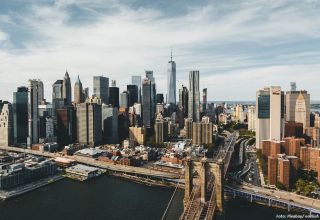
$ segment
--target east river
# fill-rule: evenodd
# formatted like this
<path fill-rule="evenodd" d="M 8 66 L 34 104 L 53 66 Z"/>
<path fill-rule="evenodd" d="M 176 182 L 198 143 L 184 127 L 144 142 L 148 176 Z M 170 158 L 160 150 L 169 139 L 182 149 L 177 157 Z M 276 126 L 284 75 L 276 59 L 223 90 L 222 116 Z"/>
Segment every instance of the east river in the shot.
<path fill-rule="evenodd" d="M 67 179 L 57 182 L 15 198 L 0 202 L 0 219 L 3 220 L 90 220 L 107 220 L 120 219 L 126 220 L 130 219 L 145 220 L 161 219 L 163 213 L 170 199 L 174 189 L 170 188 L 148 186 L 111 176 L 103 176 L 96 179 L 90 180 L 86 182 L 79 182 Z M 262 206 L 253 204 L 240 200 L 226 201 L 226 220 L 239 220 L 243 219 L 250 220 L 264 220 L 275 219 L 276 214 L 286 214 L 285 210 L 272 209 Z M 178 219 L 183 209 L 182 201 L 183 199 L 183 190 L 178 190 L 168 213 L 168 219 Z"/>

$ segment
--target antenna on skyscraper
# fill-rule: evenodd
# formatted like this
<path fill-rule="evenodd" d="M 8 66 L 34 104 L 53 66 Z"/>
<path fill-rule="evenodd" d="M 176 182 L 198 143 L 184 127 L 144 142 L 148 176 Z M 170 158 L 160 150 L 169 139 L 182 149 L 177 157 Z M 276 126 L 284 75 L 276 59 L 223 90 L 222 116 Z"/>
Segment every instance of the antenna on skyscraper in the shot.
<path fill-rule="evenodd" d="M 172 47 L 171 49 L 171 63 L 172 61 Z"/>

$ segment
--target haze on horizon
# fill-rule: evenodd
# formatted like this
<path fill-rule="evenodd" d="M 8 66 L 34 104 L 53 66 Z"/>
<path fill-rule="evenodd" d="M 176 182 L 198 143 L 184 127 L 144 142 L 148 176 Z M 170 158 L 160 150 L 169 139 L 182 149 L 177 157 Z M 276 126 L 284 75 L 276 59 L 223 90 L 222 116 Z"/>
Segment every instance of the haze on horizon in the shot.
<path fill-rule="evenodd" d="M 52 85 L 57 79 L 62 79 L 67 68 L 74 86 L 78 73 L 85 88 L 89 86 L 92 94 L 92 79 L 94 75 L 103 75 L 116 80 L 122 91 L 131 81 L 131 75 L 144 75 L 144 70 L 153 70 L 156 80 L 158 93 L 166 93 L 166 75 L 167 63 L 170 58 L 170 48 L 173 48 L 173 58 L 177 64 L 177 89 L 183 84 L 188 86 L 188 71 L 195 69 L 200 71 L 200 87 L 208 87 L 208 100 L 254 100 L 256 91 L 262 87 L 270 85 L 280 85 L 284 90 L 288 90 L 290 81 L 297 81 L 297 88 L 309 91 L 312 100 L 320 100 L 320 40 L 320 1 L 309 0 L 303 1 L 275 1 L 213 1 L 205 0 L 193 1 L 189 0 L 161 1 L 135 0 L 41 0 L 3 0 L 0 5 L 0 99 L 12 101 L 12 94 L 18 86 L 27 85 L 27 79 L 39 78 L 44 82 L 46 99 L 51 102 Z"/>

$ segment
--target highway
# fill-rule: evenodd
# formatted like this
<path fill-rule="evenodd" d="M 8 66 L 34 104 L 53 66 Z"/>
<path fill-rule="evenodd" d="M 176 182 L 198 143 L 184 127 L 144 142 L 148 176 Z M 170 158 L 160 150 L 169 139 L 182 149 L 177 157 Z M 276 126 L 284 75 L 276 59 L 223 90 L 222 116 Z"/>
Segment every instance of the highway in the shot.
<path fill-rule="evenodd" d="M 180 179 L 179 175 L 155 170 L 153 170 L 141 167 L 136 167 L 109 163 L 96 160 L 92 158 L 81 156 L 74 155 L 72 156 L 65 156 L 67 155 L 63 156 L 62 157 L 72 159 L 80 163 L 97 167 L 113 171 L 119 172 L 123 172 L 127 173 L 144 175 L 149 176 L 160 178 L 175 179 Z M 56 153 L 42 152 L 29 149 L 25 149 L 21 148 L 4 146 L 0 146 L 0 150 L 4 150 L 23 153 L 41 156 L 52 158 L 61 157 L 60 153 Z"/>
<path fill-rule="evenodd" d="M 299 204 L 303 206 L 306 206 L 314 208 L 320 210 L 320 201 L 318 200 L 299 195 L 296 194 L 291 192 L 277 190 L 273 190 L 255 186 L 250 184 L 246 184 L 244 185 L 232 185 L 232 187 L 236 188 L 257 194 L 265 195 L 276 199 L 280 199 L 285 201 Z"/>

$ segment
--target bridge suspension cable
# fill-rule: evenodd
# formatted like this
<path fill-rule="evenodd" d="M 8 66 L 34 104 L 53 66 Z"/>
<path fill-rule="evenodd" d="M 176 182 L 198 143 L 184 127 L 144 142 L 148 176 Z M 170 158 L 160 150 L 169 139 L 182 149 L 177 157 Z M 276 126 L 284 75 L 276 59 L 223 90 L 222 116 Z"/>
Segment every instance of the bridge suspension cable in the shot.
<path fill-rule="evenodd" d="M 174 197 L 178 188 L 180 181 L 179 183 L 179 179 L 176 185 L 175 189 L 172 195 L 170 200 L 169 201 L 164 213 L 161 219 L 162 220 L 164 220 L 166 215 L 167 215 L 167 213 L 169 209 L 169 207 L 170 207 Z"/>

